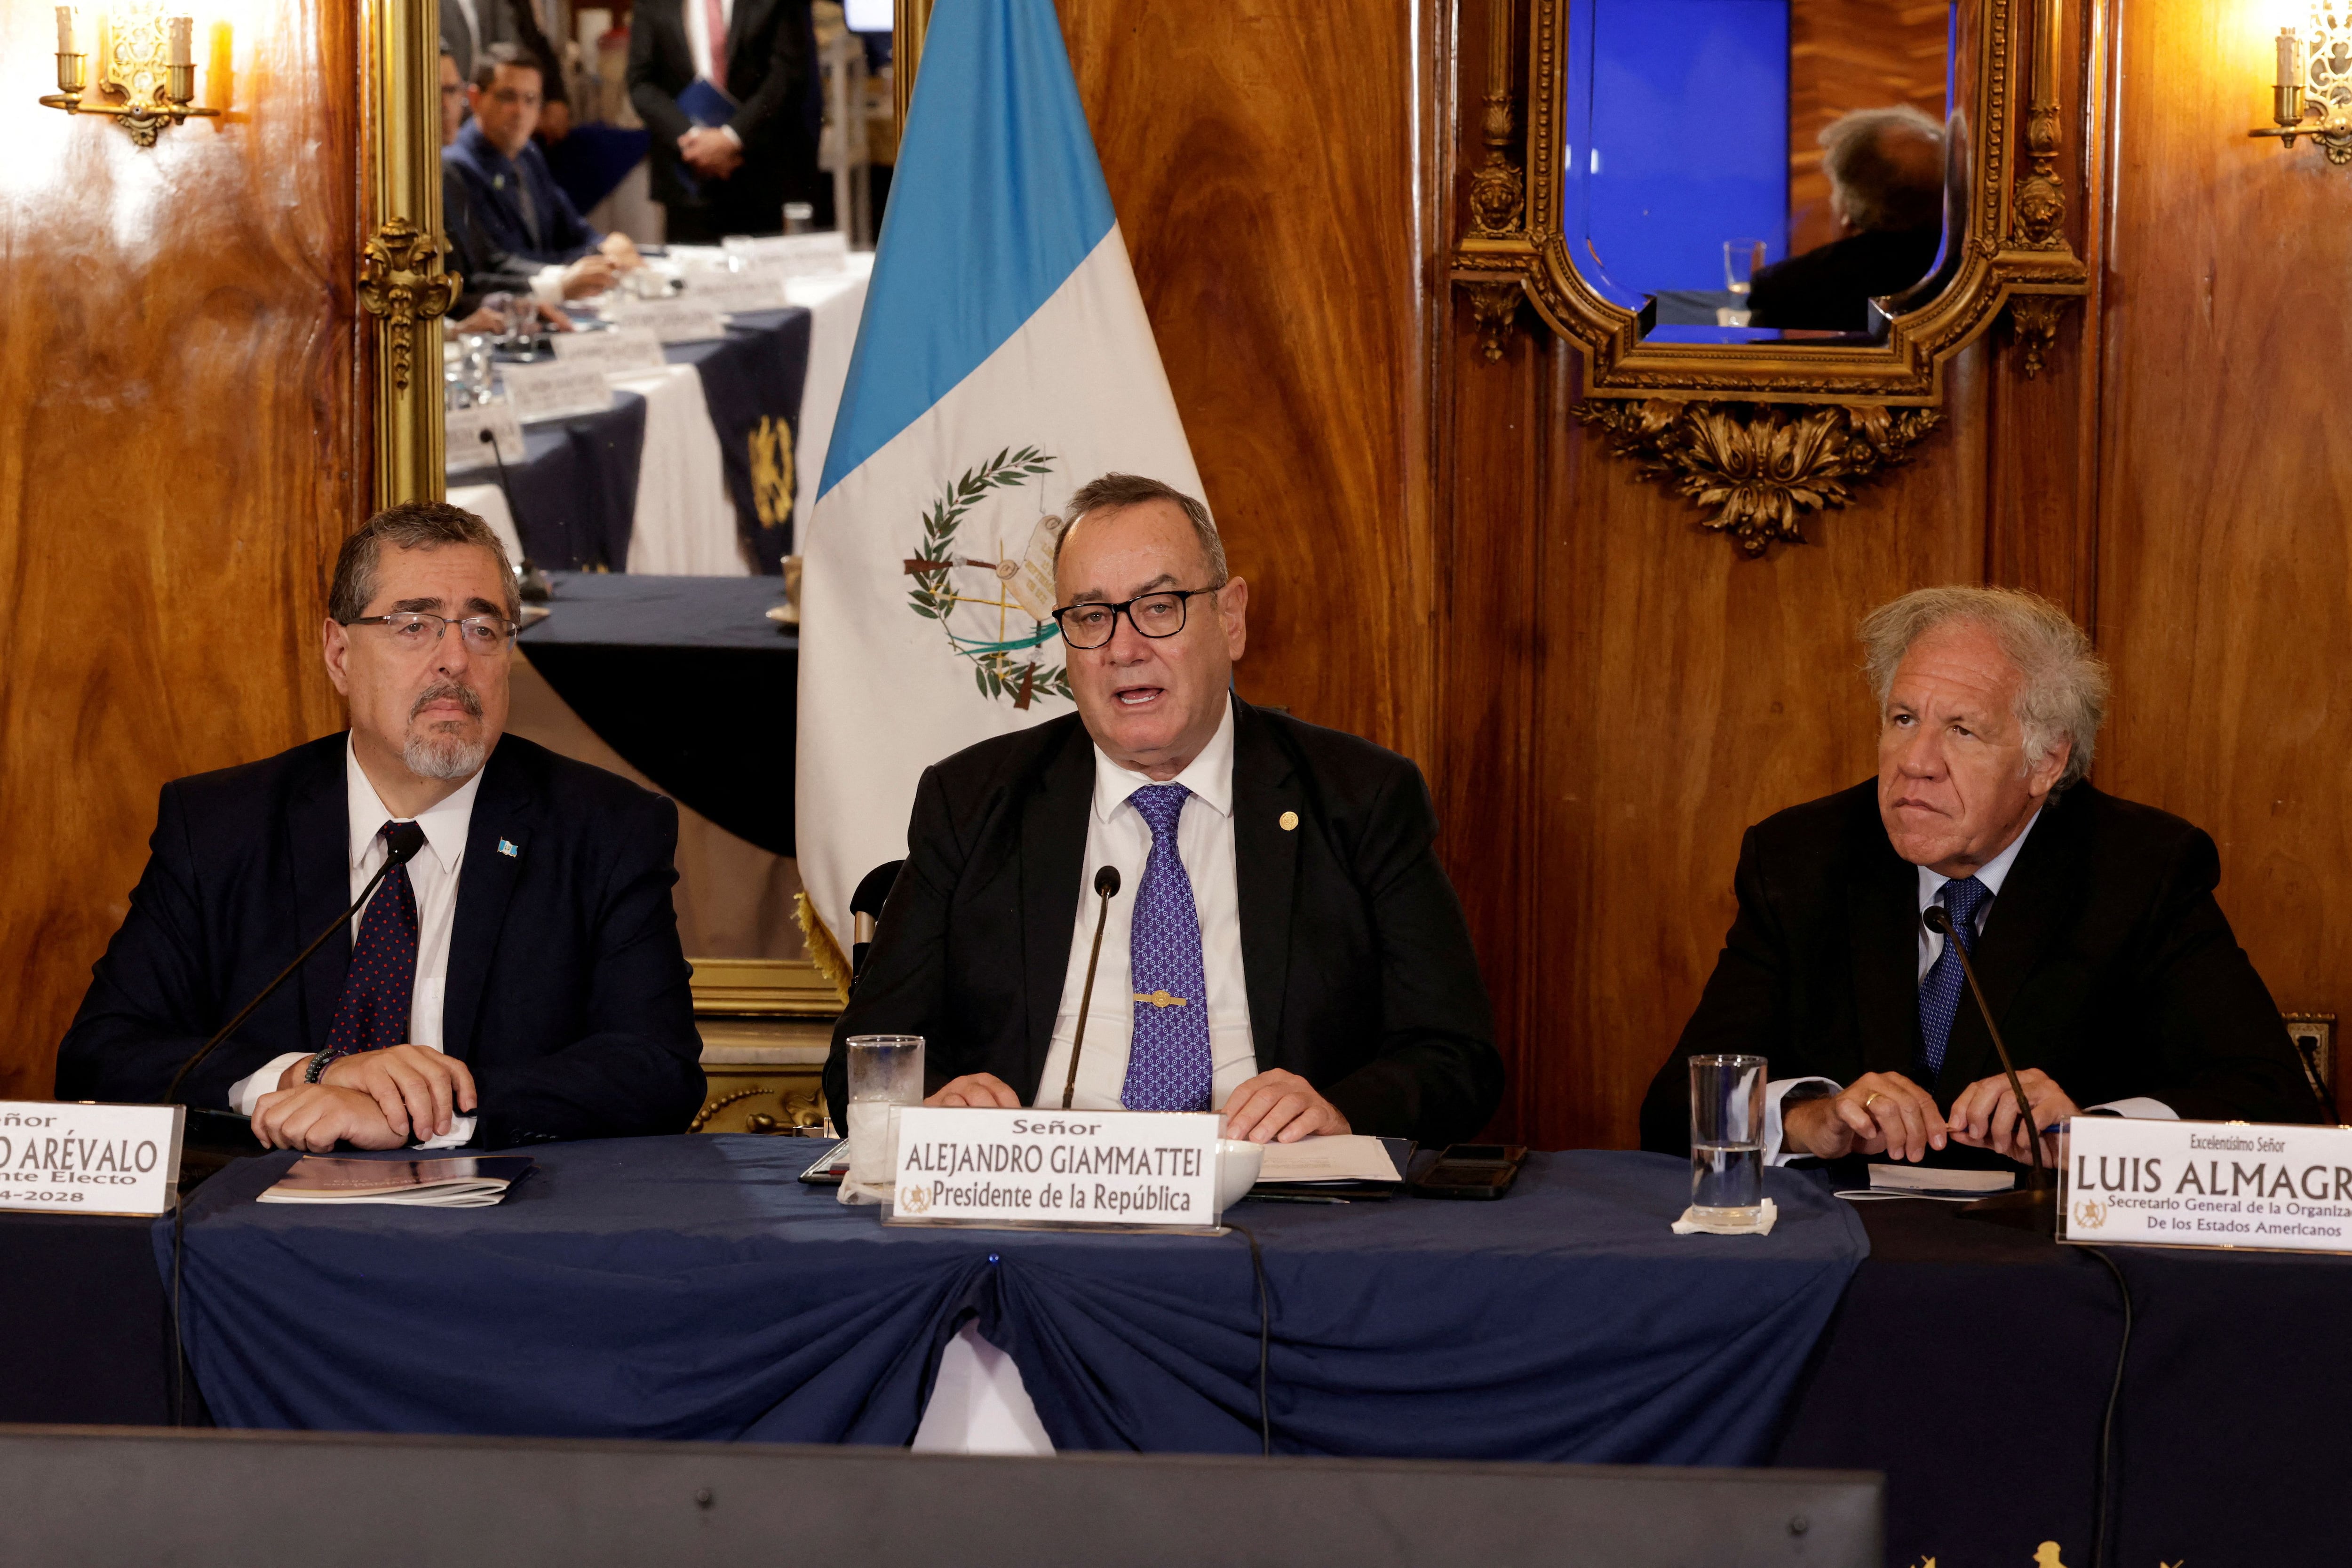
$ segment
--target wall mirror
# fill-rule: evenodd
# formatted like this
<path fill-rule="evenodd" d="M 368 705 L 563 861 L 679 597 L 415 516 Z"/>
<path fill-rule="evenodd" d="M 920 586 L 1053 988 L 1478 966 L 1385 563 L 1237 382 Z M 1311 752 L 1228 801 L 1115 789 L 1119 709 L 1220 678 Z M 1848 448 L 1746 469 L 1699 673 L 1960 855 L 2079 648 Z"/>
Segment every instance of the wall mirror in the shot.
<path fill-rule="evenodd" d="M 2069 242 L 2059 81 L 2061 0 L 1492 0 L 1486 93 L 1479 113 L 1486 158 L 1469 172 L 1470 226 L 1455 249 L 1454 278 L 1469 290 L 1493 358 L 1524 295 L 1549 325 L 1586 351 L 1590 396 L 1920 406 L 1938 401 L 1940 367 L 2015 297 L 2081 294 L 2086 276 Z"/>

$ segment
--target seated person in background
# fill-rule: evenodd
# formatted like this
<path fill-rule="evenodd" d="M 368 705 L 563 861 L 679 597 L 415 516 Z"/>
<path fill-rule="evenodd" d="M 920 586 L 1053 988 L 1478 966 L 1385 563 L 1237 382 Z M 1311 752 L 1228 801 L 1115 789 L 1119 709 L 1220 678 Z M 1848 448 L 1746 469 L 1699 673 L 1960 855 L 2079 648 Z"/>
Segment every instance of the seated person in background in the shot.
<path fill-rule="evenodd" d="M 58 1055 L 59 1099 L 158 1100 L 181 1066 L 358 893 L 385 861 L 396 824 L 422 829 L 423 848 L 383 881 L 345 934 L 333 937 L 186 1079 L 184 1101 L 246 1113 L 263 1144 L 305 1149 L 477 1146 L 685 1131 L 705 1091 L 671 896 L 677 809 L 666 798 L 502 732 L 518 602 L 505 551 L 479 518 L 443 503 L 405 503 L 376 516 L 342 545 L 323 632 L 325 668 L 350 707 L 351 729 L 260 762 L 164 785 L 149 861 Z"/>
<path fill-rule="evenodd" d="M 1354 1131 L 1442 1143 L 1473 1137 L 1496 1110 L 1505 1081 L 1486 998 L 1459 903 L 1431 848 L 1437 827 L 1425 785 L 1412 762 L 1366 742 L 1244 703 L 1230 692 L 1233 663 L 1244 650 L 1247 584 L 1233 577 L 1205 507 L 1159 481 L 1113 473 L 1083 487 L 1071 500 L 1055 561 L 1061 622 L 1077 713 L 968 748 L 927 770 L 917 791 L 905 860 L 835 1037 L 824 1078 L 830 1104 L 846 1107 L 845 1041 L 857 1034 L 924 1036 L 930 1105 L 1060 1107 L 1096 922 L 1096 869 L 1117 867 L 1073 1103 L 1076 1108 L 1223 1111 L 1227 1135 L 1265 1142 Z"/>
<path fill-rule="evenodd" d="M 541 318 L 558 330 L 570 330 L 571 322 L 556 307 L 561 300 L 599 293 L 609 288 L 618 272 L 609 257 L 590 254 L 568 264 L 533 267 L 508 255 L 488 238 L 475 216 L 467 185 L 457 171 L 444 167 L 442 181 L 444 228 L 451 246 L 446 267 L 461 277 L 460 295 L 448 314 L 456 330 L 463 331 L 500 331 L 506 325 L 483 302 L 492 293 L 530 296 Z M 454 143 L 466 121 L 468 97 L 453 56 L 445 47 L 439 58 L 441 144 L 445 150 Z"/>
<path fill-rule="evenodd" d="M 1898 293 L 1919 282 L 1934 266 L 1941 245 L 1945 199 L 1945 139 L 1942 126 L 1908 105 L 1851 112 L 1821 132 L 1832 208 L 1843 238 L 1758 270 L 1752 283 L 1750 326 L 1862 331 L 1869 330 L 1868 300 Z"/>
<path fill-rule="evenodd" d="M 587 224 L 552 177 L 542 153 L 530 139 L 540 113 L 541 71 L 534 59 L 513 45 L 491 45 L 477 56 L 468 99 L 473 119 L 460 129 L 443 154 L 445 174 L 454 174 L 465 185 L 474 216 L 486 242 L 524 262 L 535 265 L 569 263 L 599 252 L 624 271 L 642 264 L 635 247 L 625 234 L 603 235 Z"/>
<path fill-rule="evenodd" d="M 1746 833 L 1734 881 L 1738 912 L 1697 1007 L 1641 1108 L 1642 1146 L 1675 1153 L 1688 1149 L 1688 1056 L 1741 1052 L 1769 1058 L 1767 1158 L 1877 1154 L 1943 1163 L 1988 1163 L 1950 1145 L 2029 1162 L 2031 1132 L 2089 1111 L 2143 1117 L 2312 1121 L 2316 1111 L 2273 1002 L 2214 900 L 2219 858 L 2210 837 L 2177 816 L 2107 795 L 2084 782 L 2106 702 L 2108 676 L 2084 635 L 2053 604 L 2014 590 L 1954 586 L 1915 592 L 1872 613 L 1861 629 L 1881 713 L 1878 779 L 1772 816 Z M 1922 921 L 1930 903 L 1942 903 L 1968 948 L 2032 1106 L 2024 1123 L 1956 955 Z"/>

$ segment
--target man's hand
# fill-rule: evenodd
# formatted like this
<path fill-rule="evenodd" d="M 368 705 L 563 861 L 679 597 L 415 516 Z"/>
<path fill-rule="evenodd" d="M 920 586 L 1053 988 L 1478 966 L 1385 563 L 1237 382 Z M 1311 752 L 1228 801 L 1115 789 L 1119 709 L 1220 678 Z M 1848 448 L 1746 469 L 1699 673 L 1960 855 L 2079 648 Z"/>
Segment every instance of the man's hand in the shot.
<path fill-rule="evenodd" d="M 362 1091 L 320 1083 L 304 1083 L 261 1096 L 250 1122 L 253 1133 L 264 1148 L 292 1148 L 312 1152 L 328 1152 L 341 1141 L 363 1149 L 395 1149 L 409 1142 L 405 1131 L 395 1131 L 387 1121 L 376 1100 Z"/>
<path fill-rule="evenodd" d="M 1888 1153 L 1900 1160 L 1917 1162 L 1930 1149 L 1944 1149 L 1950 1130 L 1930 1094 L 1898 1073 L 1868 1073 L 1836 1095 L 1784 1106 L 1782 1126 L 1783 1149 L 1826 1158 L 1839 1158 L 1858 1148 L 1866 1154 Z"/>
<path fill-rule="evenodd" d="M 1287 1143 L 1316 1134 L 1345 1134 L 1350 1131 L 1349 1121 L 1302 1077 L 1285 1070 L 1274 1069 L 1258 1074 L 1235 1088 L 1225 1105 L 1223 1136 L 1264 1143 L 1278 1141 Z"/>
<path fill-rule="evenodd" d="M 383 1120 L 401 1142 L 448 1134 L 454 1111 L 471 1113 L 478 1105 L 475 1085 L 466 1063 L 410 1043 L 384 1048 L 351 1054 L 333 1060 L 321 1074 L 319 1083 L 366 1094 L 377 1107 Z"/>
<path fill-rule="evenodd" d="M 1969 1086 L 1955 1100 L 1950 1120 L 1953 1139 L 1959 1143 L 1985 1148 L 2023 1163 L 2031 1163 L 2030 1134 L 2019 1118 L 2015 1097 L 2005 1074 L 1986 1078 Z M 2018 1077 L 2031 1105 L 2034 1130 L 2048 1129 L 2081 1112 L 2066 1093 L 2039 1068 L 2020 1069 Z"/>
<path fill-rule="evenodd" d="M 733 139 L 718 129 L 697 127 L 683 133 L 677 143 L 682 158 L 699 176 L 724 179 L 740 167 L 743 160 L 741 149 Z"/>
<path fill-rule="evenodd" d="M 563 267 L 560 283 L 562 298 L 571 300 L 604 292 L 614 284 L 619 268 L 614 258 L 605 254 L 593 254 L 580 258 Z"/>
<path fill-rule="evenodd" d="M 613 264 L 617 270 L 625 272 L 644 267 L 646 262 L 630 237 L 625 233 L 614 232 L 605 237 L 599 247 L 599 254 Z"/>
<path fill-rule="evenodd" d="M 1017 1095 L 995 1075 L 981 1073 L 962 1076 L 950 1080 L 939 1090 L 924 1100 L 923 1104 L 929 1107 L 1018 1109 L 1022 1103 Z"/>

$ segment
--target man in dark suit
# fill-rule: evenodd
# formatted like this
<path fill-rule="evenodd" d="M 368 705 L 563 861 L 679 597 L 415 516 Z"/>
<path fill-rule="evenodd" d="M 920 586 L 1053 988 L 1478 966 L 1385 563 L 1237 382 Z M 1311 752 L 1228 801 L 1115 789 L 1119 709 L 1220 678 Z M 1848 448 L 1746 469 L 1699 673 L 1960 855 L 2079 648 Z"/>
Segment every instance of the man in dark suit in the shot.
<path fill-rule="evenodd" d="M 1900 107 L 1849 112 L 1824 129 L 1820 137 L 1840 239 L 1759 269 L 1751 282 L 1750 326 L 1864 332 L 1870 328 L 1869 301 L 1901 293 L 1927 278 L 1942 247 L 1946 194 L 1944 127 L 1913 107 Z"/>
<path fill-rule="evenodd" d="M 673 243 L 714 243 L 727 235 L 772 235 L 782 231 L 783 204 L 809 197 L 815 177 L 815 127 L 808 112 L 814 79 L 814 39 L 808 0 L 640 0 L 631 17 L 627 78 L 632 101 L 651 132 L 651 193 L 667 212 L 666 239 Z M 679 106 L 679 99 L 698 78 L 719 89 L 736 105 L 720 123 L 698 122 Z"/>
<path fill-rule="evenodd" d="M 1473 1137 L 1494 1112 L 1505 1081 L 1486 995 L 1459 904 L 1431 849 L 1437 824 L 1414 764 L 1369 742 L 1243 703 L 1230 693 L 1232 666 L 1244 648 L 1247 584 L 1232 577 L 1205 508 L 1158 481 L 1111 474 L 1076 492 L 1055 568 L 1076 714 L 967 749 L 927 771 L 917 791 L 907 858 L 835 1039 L 824 1083 L 837 1119 L 846 1104 L 846 1040 L 877 1032 L 923 1035 L 930 1104 L 1002 1106 L 1062 1104 L 1095 930 L 1097 868 L 1117 867 L 1122 889 L 1110 901 L 1072 1102 L 1078 1109 L 1223 1110 L 1229 1135 L 1265 1141 L 1352 1131 L 1444 1142 Z"/>
<path fill-rule="evenodd" d="M 343 545 L 323 634 L 327 670 L 350 704 L 351 729 L 264 761 L 166 784 L 146 868 L 58 1056 L 60 1099 L 158 1100 L 183 1063 L 364 889 L 397 847 L 415 849 L 377 885 L 365 908 L 187 1078 L 183 1101 L 247 1113 L 263 1144 L 310 1149 L 509 1145 L 542 1140 L 684 1131 L 704 1094 L 688 983 L 671 902 L 677 810 L 668 801 L 515 737 L 503 737 L 517 590 L 502 548 L 479 518 L 440 503 L 405 503 L 377 516 Z"/>
<path fill-rule="evenodd" d="M 1948 587 L 1915 593 L 1872 614 L 1863 630 L 1882 715 L 1879 779 L 1777 815 L 1748 831 L 1734 881 L 1739 911 L 1699 1005 L 1641 1109 L 1643 1146 L 1676 1153 L 1688 1148 L 1688 1057 L 1706 1053 L 1751 1053 L 1769 1059 L 1766 1152 L 1775 1159 L 1864 1153 L 1941 1163 L 2032 1158 L 2027 1139 L 2078 1113 L 2308 1122 L 2317 1112 L 2272 999 L 2214 900 L 2219 858 L 2210 837 L 2179 818 L 2104 794 L 2084 782 L 2108 687 L 2085 636 L 2053 605 L 2018 591 Z M 1957 956 L 1922 921 L 1930 902 L 1942 905 L 1973 961 L 2031 1104 L 2023 1122 Z"/>
<path fill-rule="evenodd" d="M 453 329 L 461 331 L 500 331 L 504 327 L 484 303 L 491 293 L 531 296 L 542 318 L 562 331 L 571 322 L 555 309 L 557 301 L 598 293 L 610 287 L 618 270 L 603 254 L 592 254 L 562 266 L 534 267 L 503 252 L 490 240 L 475 216 L 468 184 L 457 169 L 443 169 L 443 230 L 450 245 L 446 268 L 461 278 L 460 293 L 447 314 Z M 439 56 L 442 147 L 451 146 L 464 127 L 467 92 L 452 54 L 446 46 Z"/>
<path fill-rule="evenodd" d="M 541 110 L 541 72 L 536 61 L 514 45 L 498 44 L 478 52 L 467 94 L 473 116 L 443 151 L 444 176 L 454 175 L 464 184 L 474 219 L 488 245 L 532 265 L 566 264 L 598 252 L 624 270 L 642 264 L 633 243 L 625 235 L 600 233 L 583 217 L 550 172 L 544 155 L 531 139 Z"/>

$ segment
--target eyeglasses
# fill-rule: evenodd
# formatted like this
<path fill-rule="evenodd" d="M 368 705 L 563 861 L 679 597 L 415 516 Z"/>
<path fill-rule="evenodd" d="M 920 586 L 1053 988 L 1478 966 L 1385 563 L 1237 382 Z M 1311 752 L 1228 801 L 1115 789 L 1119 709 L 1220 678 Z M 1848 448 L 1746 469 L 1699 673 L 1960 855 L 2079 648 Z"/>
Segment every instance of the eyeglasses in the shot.
<path fill-rule="evenodd" d="M 419 653 L 437 646 L 445 630 L 453 626 L 459 627 L 464 646 L 470 654 L 497 654 L 504 651 L 520 628 L 502 616 L 477 616 L 456 619 L 421 612 L 400 612 L 383 616 L 361 617 L 341 624 L 348 626 L 381 626 L 386 628 L 396 650 Z"/>
<path fill-rule="evenodd" d="M 1154 593 L 1119 603 L 1087 602 L 1056 608 L 1053 614 L 1069 647 L 1087 651 L 1106 646 L 1113 637 L 1119 616 L 1124 614 L 1138 633 L 1150 638 L 1166 638 L 1182 631 L 1187 620 L 1187 601 L 1193 596 L 1216 594 L 1216 588 Z"/>

